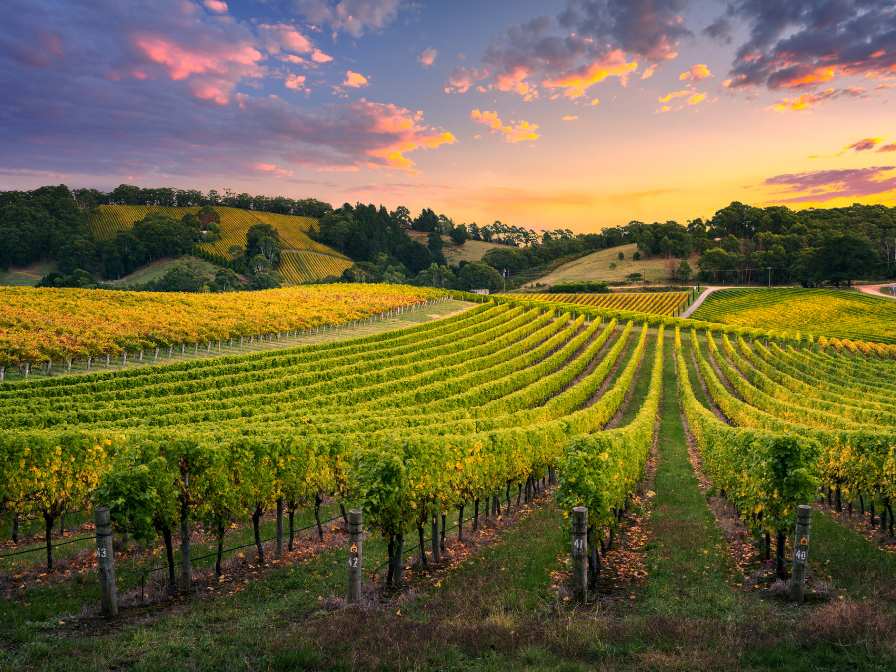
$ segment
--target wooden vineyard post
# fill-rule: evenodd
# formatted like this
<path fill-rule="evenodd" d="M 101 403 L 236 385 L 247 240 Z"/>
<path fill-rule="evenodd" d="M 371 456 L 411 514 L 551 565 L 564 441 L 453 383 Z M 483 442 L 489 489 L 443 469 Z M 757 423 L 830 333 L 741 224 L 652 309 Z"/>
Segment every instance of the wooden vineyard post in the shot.
<path fill-rule="evenodd" d="M 581 601 L 586 601 L 587 595 L 587 508 L 581 506 L 573 508 L 572 525 L 572 550 L 573 572 L 573 581 L 576 598 Z"/>
<path fill-rule="evenodd" d="M 103 617 L 112 618 L 118 614 L 118 605 L 114 563 L 113 539 L 110 518 L 110 512 L 108 507 L 98 507 L 95 511 L 96 541 L 96 551 L 99 580 L 101 588 L 101 600 Z"/>
<path fill-rule="evenodd" d="M 811 508 L 807 505 L 798 506 L 794 546 L 794 553 L 791 578 L 789 589 L 790 598 L 795 602 L 802 603 L 804 599 L 805 581 L 811 523 Z"/>
<path fill-rule="evenodd" d="M 353 509 L 348 512 L 349 524 L 349 537 L 350 541 L 348 563 L 348 588 L 347 603 L 352 604 L 359 602 L 361 593 L 362 569 L 363 560 L 362 549 L 363 532 L 362 519 L 362 511 L 358 509 Z"/>

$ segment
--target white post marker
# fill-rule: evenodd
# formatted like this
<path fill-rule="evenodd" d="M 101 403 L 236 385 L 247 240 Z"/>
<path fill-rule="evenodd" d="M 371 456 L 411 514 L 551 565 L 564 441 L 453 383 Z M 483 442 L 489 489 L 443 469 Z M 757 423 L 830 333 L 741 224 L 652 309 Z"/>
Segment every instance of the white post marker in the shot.
<path fill-rule="evenodd" d="M 351 605 L 360 601 L 363 558 L 362 549 L 363 536 L 362 513 L 361 509 L 353 509 L 348 512 L 349 526 L 349 538 L 350 542 L 348 558 L 348 589 L 347 602 Z"/>

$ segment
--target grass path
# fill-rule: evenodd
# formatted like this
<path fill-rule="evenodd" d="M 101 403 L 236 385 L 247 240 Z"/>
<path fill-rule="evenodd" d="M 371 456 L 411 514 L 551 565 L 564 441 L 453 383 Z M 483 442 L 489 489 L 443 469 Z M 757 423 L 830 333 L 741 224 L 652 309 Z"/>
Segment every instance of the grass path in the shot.
<path fill-rule="evenodd" d="M 687 442 L 678 409 L 675 364 L 672 356 L 665 356 L 663 404 L 659 438 L 659 457 L 655 483 L 656 497 L 652 519 L 653 537 L 647 547 L 650 581 L 645 592 L 642 608 L 646 613 L 702 617 L 734 609 L 736 601 L 731 585 L 734 570 L 723 538 L 701 492 L 689 461 Z M 672 334 L 668 334 L 666 343 L 667 355 L 673 354 Z"/>

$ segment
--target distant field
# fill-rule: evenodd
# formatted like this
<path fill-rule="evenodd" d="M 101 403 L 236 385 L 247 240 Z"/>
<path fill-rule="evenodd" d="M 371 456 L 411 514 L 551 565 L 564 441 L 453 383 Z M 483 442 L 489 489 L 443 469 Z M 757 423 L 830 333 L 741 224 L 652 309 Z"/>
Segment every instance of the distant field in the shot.
<path fill-rule="evenodd" d="M 509 295 L 516 299 L 526 299 L 570 303 L 587 306 L 664 315 L 676 315 L 678 311 L 686 305 L 689 296 L 689 292 L 627 292 L 623 293 L 533 293 L 529 294 L 521 293 Z"/>
<path fill-rule="evenodd" d="M 444 244 L 443 250 L 447 261 L 451 264 L 457 264 L 462 261 L 472 262 L 480 261 L 487 252 L 493 249 L 508 247 L 500 244 L 476 240 L 468 240 L 462 245 L 457 245 L 447 236 L 442 236 Z M 428 234 L 423 232 L 409 231 L 409 235 L 420 243 L 426 245 Z"/>
<path fill-rule="evenodd" d="M 664 258 L 653 258 L 635 261 L 631 258 L 637 250 L 636 244 L 629 244 L 592 253 L 562 265 L 550 273 L 536 280 L 539 284 L 552 285 L 560 282 L 594 280 L 601 280 L 611 282 L 625 280 L 626 276 L 632 273 L 641 273 L 646 281 L 656 283 L 668 282 L 670 278 L 669 265 L 671 261 Z M 696 256 L 690 260 L 692 268 L 696 268 Z M 676 267 L 680 263 L 678 259 L 672 259 L 671 264 Z M 624 254 L 624 260 L 617 259 L 620 252 Z"/>
<path fill-rule="evenodd" d="M 118 288 L 125 288 L 143 285 L 161 278 L 169 271 L 178 267 L 187 266 L 195 272 L 211 279 L 220 267 L 200 258 L 188 255 L 174 259 L 167 258 L 154 261 L 128 275 L 116 280 L 109 281 L 108 284 Z"/>
<path fill-rule="evenodd" d="M 11 268 L 7 271 L 0 271 L 0 285 L 25 286 L 36 286 L 46 274 L 56 271 L 57 268 L 55 262 L 37 262 L 37 263 L 24 267 Z"/>
<path fill-rule="evenodd" d="M 312 218 L 246 210 L 220 206 L 215 208 L 221 218 L 221 238 L 216 241 L 200 244 L 201 249 L 226 259 L 233 258 L 230 250 L 234 247 L 245 247 L 247 233 L 250 227 L 259 223 L 269 224 L 276 229 L 287 253 L 284 257 L 284 267 L 279 270 L 287 281 L 297 283 L 323 279 L 331 275 L 338 275 L 353 262 L 335 250 L 312 239 L 308 234 L 317 227 L 317 220 Z M 199 208 L 181 208 L 154 206 L 103 205 L 98 207 L 90 219 L 90 227 L 98 239 L 112 239 L 118 232 L 130 229 L 134 223 L 151 212 L 160 212 L 178 219 L 188 212 L 198 212 Z M 331 272 L 337 268 L 341 269 L 336 273 Z"/>
<path fill-rule="evenodd" d="M 696 319 L 765 329 L 794 331 L 853 339 L 896 343 L 896 302 L 848 290 L 787 288 L 723 289 L 711 294 L 692 316 Z"/>

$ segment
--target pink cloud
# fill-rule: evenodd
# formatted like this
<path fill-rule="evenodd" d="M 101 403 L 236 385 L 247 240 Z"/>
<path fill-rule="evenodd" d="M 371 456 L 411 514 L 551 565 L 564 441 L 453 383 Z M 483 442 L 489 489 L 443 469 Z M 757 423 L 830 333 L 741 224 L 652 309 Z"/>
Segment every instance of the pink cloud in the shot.
<path fill-rule="evenodd" d="M 482 110 L 477 108 L 471 111 L 470 116 L 472 120 L 489 128 L 494 132 L 501 134 L 507 143 L 516 143 L 526 141 L 535 141 L 540 137 L 538 133 L 538 125 L 525 121 L 504 123 L 496 111 Z"/>
<path fill-rule="evenodd" d="M 369 79 L 360 73 L 347 69 L 345 78 L 342 85 L 351 88 L 361 88 L 366 87 L 369 83 Z"/>
<path fill-rule="evenodd" d="M 526 81 L 527 77 L 531 74 L 530 70 L 524 66 L 518 66 L 509 71 L 500 73 L 495 77 L 494 88 L 499 91 L 506 92 L 515 92 L 526 100 L 531 100 L 535 98 L 537 93 L 531 84 Z"/>
<path fill-rule="evenodd" d="M 881 146 L 877 151 L 883 153 L 896 152 L 896 143 L 893 143 Z"/>
<path fill-rule="evenodd" d="M 306 81 L 306 76 L 297 74 L 288 74 L 284 82 L 285 87 L 289 89 L 306 92 L 309 90 L 305 85 Z"/>
<path fill-rule="evenodd" d="M 474 69 L 459 67 L 454 70 L 449 76 L 448 82 L 444 88 L 445 93 L 456 93 L 461 94 L 465 93 L 478 82 L 486 79 L 489 75 L 488 71 L 484 69 Z"/>
<path fill-rule="evenodd" d="M 273 54 L 282 52 L 303 53 L 310 53 L 314 48 L 312 42 L 292 25 L 283 23 L 277 24 L 262 24 L 257 27 L 268 51 Z"/>
<path fill-rule="evenodd" d="M 254 171 L 280 177 L 289 177 L 293 175 L 294 171 L 286 169 L 272 163 L 259 162 L 250 165 L 250 169 Z"/>
<path fill-rule="evenodd" d="M 438 51 L 434 48 L 427 48 L 422 51 L 418 58 L 418 62 L 425 67 L 431 67 L 434 63 L 437 57 Z"/>
<path fill-rule="evenodd" d="M 825 170 L 775 176 L 765 180 L 764 184 L 768 186 L 782 187 L 784 191 L 775 200 L 782 203 L 823 202 L 839 198 L 853 198 L 884 194 L 896 191 L 896 175 L 892 174 L 896 167 L 890 166 L 856 169 Z"/>
<path fill-rule="evenodd" d="M 203 5 L 211 12 L 221 14 L 226 14 L 229 10 L 227 3 L 223 0 L 203 0 Z"/>
<path fill-rule="evenodd" d="M 220 46 L 197 43 L 185 46 L 163 36 L 145 34 L 136 36 L 133 41 L 134 48 L 150 62 L 162 67 L 170 79 L 175 81 L 190 80 L 188 89 L 199 99 L 209 100 L 222 105 L 227 103 L 233 89 L 240 80 L 247 77 L 260 77 L 264 72 L 259 64 L 264 55 L 248 42 Z M 148 78 L 146 72 L 136 67 L 130 74 L 136 78 Z"/>

